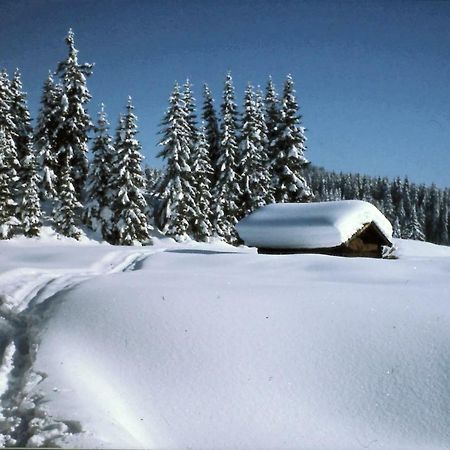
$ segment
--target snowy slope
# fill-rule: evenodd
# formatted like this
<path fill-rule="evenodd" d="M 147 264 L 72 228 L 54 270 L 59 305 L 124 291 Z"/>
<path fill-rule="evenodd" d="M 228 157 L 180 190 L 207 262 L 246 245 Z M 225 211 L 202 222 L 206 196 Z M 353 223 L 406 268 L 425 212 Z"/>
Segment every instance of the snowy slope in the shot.
<path fill-rule="evenodd" d="M 260 256 L 248 249 L 202 244 L 158 244 L 159 251 L 136 263 L 130 271 L 98 275 L 59 294 L 39 336 L 41 341 L 33 369 L 47 375 L 33 390 L 44 395 L 49 416 L 65 423 L 80 423 L 84 432 L 78 433 L 76 427 L 62 440 L 64 447 L 235 448 L 447 448 L 450 444 L 450 391 L 447 384 L 450 365 L 450 248 L 399 240 L 400 260 L 350 259 L 317 255 Z M 80 250 L 80 256 L 97 250 L 89 246 Z M 97 246 L 100 260 L 104 250 Z"/>
<path fill-rule="evenodd" d="M 344 243 L 349 239 L 367 223 L 374 222 L 388 239 L 392 240 L 392 226 L 386 218 L 375 206 L 370 203 L 359 200 L 344 200 L 340 201 L 309 203 L 297 203 L 269 204 L 258 209 L 240 221 L 236 226 L 237 232 L 246 245 L 263 248 L 301 248 L 306 249 L 336 247 Z"/>

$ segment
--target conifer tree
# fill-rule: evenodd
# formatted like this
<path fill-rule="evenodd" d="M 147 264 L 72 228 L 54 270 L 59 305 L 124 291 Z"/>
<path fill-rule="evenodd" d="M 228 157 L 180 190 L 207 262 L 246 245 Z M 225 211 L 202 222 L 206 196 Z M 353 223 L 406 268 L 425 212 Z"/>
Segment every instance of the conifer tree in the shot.
<path fill-rule="evenodd" d="M 267 140 L 264 126 L 262 129 L 263 120 L 261 124 L 261 112 L 257 104 L 255 94 L 251 85 L 248 85 L 245 92 L 244 105 L 244 111 L 240 143 L 240 156 L 239 160 L 240 170 L 240 174 L 241 208 L 239 212 L 239 219 L 266 203 L 267 197 L 268 181 L 266 161 L 266 148 Z"/>
<path fill-rule="evenodd" d="M 439 196 L 437 188 L 435 184 L 433 183 L 429 190 L 425 205 L 426 220 L 425 229 L 425 233 L 427 238 L 430 242 L 437 243 L 438 239 L 438 227 L 440 206 L 439 201 Z"/>
<path fill-rule="evenodd" d="M 403 227 L 402 237 L 406 239 L 410 239 L 424 241 L 425 237 L 421 224 L 419 222 L 417 215 L 416 208 L 414 204 L 411 205 L 411 211 L 406 224 L 404 228 Z"/>
<path fill-rule="evenodd" d="M 78 226 L 78 221 L 79 211 L 82 205 L 80 203 L 77 199 L 72 176 L 71 153 L 67 152 L 63 161 L 62 159 L 61 176 L 59 180 L 58 178 L 57 189 L 58 195 L 53 212 L 53 218 L 56 229 L 63 235 L 72 238 L 79 239 L 81 235 L 81 232 Z"/>
<path fill-rule="evenodd" d="M 112 144 L 112 139 L 109 133 L 109 124 L 103 103 L 98 114 L 98 119 L 92 149 L 93 156 L 90 166 L 86 187 L 86 199 L 85 210 L 83 216 L 83 220 L 86 225 L 95 231 L 99 230 L 105 240 L 108 240 L 111 232 L 112 222 L 112 218 L 111 205 L 114 199 L 110 185 L 111 180 L 113 159 L 115 155 L 115 151 Z"/>
<path fill-rule="evenodd" d="M 26 100 L 26 95 L 23 91 L 20 72 L 17 68 L 10 85 L 11 99 L 10 111 L 12 121 L 14 122 L 15 134 L 13 137 L 15 142 L 17 155 L 21 167 L 25 172 L 28 165 L 27 161 L 33 151 L 32 146 L 32 132 L 31 119 Z M 27 177 L 25 176 L 25 181 Z"/>
<path fill-rule="evenodd" d="M 411 198 L 412 196 L 411 188 L 408 177 L 405 177 L 403 184 L 403 189 L 402 196 L 405 213 L 406 217 L 408 217 L 412 215 L 412 210 L 413 202 Z"/>
<path fill-rule="evenodd" d="M 210 154 L 204 125 L 202 122 L 191 159 L 191 168 L 194 175 L 193 180 L 193 184 L 194 212 L 193 219 L 191 224 L 193 237 L 197 240 L 206 242 L 211 235 L 212 227 L 210 219 L 212 214 L 211 209 L 212 196 L 211 195 L 211 177 L 213 170 L 210 161 Z"/>
<path fill-rule="evenodd" d="M 217 163 L 217 178 L 214 191 L 213 222 L 213 227 L 216 234 L 229 242 L 234 242 L 236 239 L 236 233 L 233 227 L 237 222 L 240 211 L 239 198 L 241 194 L 239 186 L 239 179 L 237 171 L 238 141 L 237 107 L 235 101 L 234 90 L 231 73 L 227 73 L 224 89 L 223 102 L 221 107 L 222 117 L 220 135 L 220 153 Z"/>
<path fill-rule="evenodd" d="M 402 236 L 404 233 L 404 229 L 408 221 L 407 218 L 404 207 L 403 200 L 401 197 L 400 200 L 396 208 L 396 217 L 398 218 L 400 226 L 400 232 Z"/>
<path fill-rule="evenodd" d="M 382 201 L 383 211 L 383 212 L 389 221 L 393 224 L 395 220 L 395 211 L 390 190 L 391 189 L 388 189 Z"/>
<path fill-rule="evenodd" d="M 400 177 L 398 177 L 392 182 L 391 189 L 391 193 L 394 205 L 397 208 L 400 203 L 402 199 L 403 191 L 403 186 Z"/>
<path fill-rule="evenodd" d="M 281 108 L 280 117 L 279 138 L 272 144 L 276 150 L 276 154 L 272 156 L 271 165 L 274 177 L 274 194 L 276 202 L 296 202 L 307 201 L 312 198 L 312 193 L 305 180 L 302 173 L 303 169 L 307 166 L 308 162 L 304 155 L 306 148 L 306 138 L 304 133 L 304 129 L 301 125 L 301 117 L 298 113 L 298 105 L 295 97 L 294 82 L 289 74 L 285 83 Z"/>
<path fill-rule="evenodd" d="M 145 182 L 144 175 L 141 167 L 141 163 L 143 158 L 140 152 L 141 146 L 136 138 L 137 132 L 137 117 L 133 112 L 134 108 L 130 96 L 126 108 L 126 114 L 120 119 L 115 142 L 116 155 L 113 161 L 112 177 L 112 196 L 114 200 L 112 206 L 113 221 L 110 242 L 117 245 L 133 245 L 141 243 L 151 243 L 150 233 L 151 227 L 147 217 L 148 207 L 144 196 Z"/>
<path fill-rule="evenodd" d="M 270 76 L 266 88 L 265 103 L 265 119 L 267 130 L 268 150 L 269 161 L 273 160 L 276 156 L 277 152 L 277 144 L 280 138 L 280 127 L 281 117 L 279 96 L 276 91 L 275 86 L 271 77 Z"/>
<path fill-rule="evenodd" d="M 9 239 L 13 234 L 13 230 L 19 223 L 16 217 L 16 204 L 15 200 L 16 196 L 17 169 L 19 165 L 15 147 L 15 143 L 11 135 L 10 131 L 0 125 L 0 239 Z"/>
<path fill-rule="evenodd" d="M 74 32 L 70 29 L 65 40 L 69 50 L 67 58 L 59 64 L 57 72 L 61 78 L 64 92 L 62 98 L 63 114 L 57 128 L 57 144 L 59 163 L 63 165 L 68 153 L 73 153 L 70 159 L 72 166 L 72 174 L 76 195 L 79 200 L 85 184 L 88 171 L 88 161 L 87 157 L 88 147 L 88 134 L 92 126 L 86 106 L 91 97 L 86 84 L 86 79 L 92 72 L 93 64 L 78 64 L 78 51 L 75 47 Z"/>
<path fill-rule="evenodd" d="M 21 203 L 19 206 L 19 215 L 25 236 L 30 237 L 38 236 L 42 221 L 41 222 L 42 214 L 39 193 L 39 185 L 38 187 L 39 177 L 37 173 L 35 154 L 31 153 L 27 158 L 27 169 L 25 183 L 23 186 L 23 193 L 21 197 Z"/>
<path fill-rule="evenodd" d="M 393 227 L 393 237 L 396 238 L 401 238 L 402 236 L 402 234 L 400 222 L 398 216 L 396 216 L 394 221 L 392 225 Z"/>
<path fill-rule="evenodd" d="M 448 192 L 449 191 L 445 190 L 442 196 L 441 204 L 439 216 L 439 220 L 437 228 L 438 239 L 438 243 L 446 245 L 450 244 L 449 239 L 449 229 L 448 225 L 449 213 L 449 201 Z"/>
<path fill-rule="evenodd" d="M 188 121 L 188 113 L 180 93 L 179 86 L 176 82 L 169 100 L 169 107 L 162 122 L 163 129 L 160 144 L 163 148 L 157 155 L 166 161 L 166 167 L 157 189 L 157 194 L 159 201 L 155 216 L 155 222 L 162 232 L 178 240 L 185 240 L 192 232 L 191 228 L 195 211 L 194 189 L 192 185 L 193 179 L 190 165 L 191 151 L 190 135 L 191 131 Z"/>
<path fill-rule="evenodd" d="M 10 86 L 11 94 L 11 107 L 10 109 L 15 128 L 14 140 L 19 164 L 18 169 L 18 185 L 17 190 L 19 194 L 17 200 L 18 206 L 17 210 L 19 218 L 23 225 L 24 232 L 26 236 L 38 236 L 41 223 L 41 209 L 38 191 L 38 178 L 33 144 L 33 130 L 31 124 L 31 120 L 26 100 L 26 95 L 23 91 L 20 73 L 17 69 Z"/>
<path fill-rule="evenodd" d="M 256 127 L 259 137 L 260 144 L 259 153 L 261 164 L 259 168 L 260 172 L 260 181 L 263 193 L 261 206 L 267 204 L 275 202 L 271 180 L 271 176 L 269 168 L 269 163 L 270 159 L 269 154 L 269 143 L 268 132 L 265 115 L 265 108 L 261 90 L 260 90 L 259 86 L 255 93 L 256 121 Z"/>
<path fill-rule="evenodd" d="M 184 85 L 183 98 L 184 106 L 186 110 L 186 118 L 190 134 L 189 133 L 189 137 L 191 152 L 195 145 L 198 133 L 197 127 L 196 114 L 195 112 L 196 108 L 195 103 L 195 99 L 193 95 L 192 86 L 191 82 L 187 79 Z"/>
<path fill-rule="evenodd" d="M 41 105 L 34 134 L 34 141 L 38 160 L 39 174 L 42 196 L 45 199 L 56 198 L 56 188 L 57 178 L 60 174 L 56 143 L 56 132 L 62 113 L 61 107 L 62 87 L 54 82 L 50 72 L 44 84 L 41 100 Z"/>
<path fill-rule="evenodd" d="M 14 122 L 12 113 L 11 109 L 12 105 L 12 101 L 11 82 L 5 69 L 0 71 L 0 125 L 7 140 L 11 138 L 14 139 L 16 135 L 16 126 Z"/>
<path fill-rule="evenodd" d="M 218 160 L 220 153 L 220 138 L 218 121 L 214 106 L 214 100 L 207 84 L 204 84 L 204 99 L 202 115 L 203 120 L 205 123 L 206 137 L 209 149 L 211 163 L 214 172 L 212 176 L 212 185 L 214 185 L 220 171 L 218 165 Z"/>

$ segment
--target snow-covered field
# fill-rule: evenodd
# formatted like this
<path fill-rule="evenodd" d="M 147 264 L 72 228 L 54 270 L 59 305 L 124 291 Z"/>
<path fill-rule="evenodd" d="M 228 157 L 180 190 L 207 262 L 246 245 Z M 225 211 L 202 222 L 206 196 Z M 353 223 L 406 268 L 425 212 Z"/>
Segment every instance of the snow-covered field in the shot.
<path fill-rule="evenodd" d="M 153 247 L 129 248 L 89 243 L 18 240 L 0 243 L 1 342 L 4 360 L 0 370 L 1 413 L 0 425 L 5 444 L 60 445 L 64 447 L 191 448 L 425 448 L 449 448 L 450 442 L 450 248 L 410 241 L 397 241 L 399 260 L 385 260 L 307 255 L 257 255 L 253 249 L 231 247 L 224 244 L 176 244 L 168 240 L 157 240 Z"/>

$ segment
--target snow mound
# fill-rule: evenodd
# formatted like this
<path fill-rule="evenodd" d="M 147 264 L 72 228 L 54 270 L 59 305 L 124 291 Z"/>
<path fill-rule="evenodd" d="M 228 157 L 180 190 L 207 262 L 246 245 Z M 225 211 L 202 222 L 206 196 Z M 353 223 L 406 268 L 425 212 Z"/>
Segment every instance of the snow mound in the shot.
<path fill-rule="evenodd" d="M 235 226 L 239 235 L 247 245 L 263 248 L 301 248 L 306 249 L 336 247 L 344 243 L 349 239 L 366 224 L 374 222 L 387 239 L 392 240 L 392 226 L 383 214 L 372 204 L 358 200 L 346 200 L 340 201 L 297 204 L 299 203 L 270 204 L 259 209 L 243 219 Z"/>

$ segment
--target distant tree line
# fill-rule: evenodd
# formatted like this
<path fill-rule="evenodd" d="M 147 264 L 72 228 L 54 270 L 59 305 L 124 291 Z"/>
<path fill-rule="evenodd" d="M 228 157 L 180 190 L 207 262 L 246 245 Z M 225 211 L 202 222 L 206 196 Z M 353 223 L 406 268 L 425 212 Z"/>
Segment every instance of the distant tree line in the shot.
<path fill-rule="evenodd" d="M 431 186 L 419 185 L 410 182 L 408 178 L 390 180 L 385 177 L 373 177 L 357 174 L 337 173 L 310 165 L 305 173 L 305 177 L 314 194 L 314 201 L 330 201 L 335 200 L 358 199 L 370 202 L 383 212 L 393 225 L 394 237 L 432 242 L 437 244 L 450 245 L 449 235 L 450 215 L 450 189 L 438 189 L 433 183 Z"/>
<path fill-rule="evenodd" d="M 180 241 L 190 237 L 204 242 L 217 237 L 233 244 L 239 241 L 233 227 L 238 220 L 260 206 L 275 202 L 297 202 L 351 198 L 361 198 L 375 203 L 392 221 L 397 236 L 448 244 L 448 192 L 411 184 L 407 181 L 381 179 L 332 173 L 310 166 L 305 157 L 306 138 L 291 76 L 287 76 L 280 96 L 270 78 L 264 92 L 248 84 L 241 113 L 238 109 L 231 74 L 227 74 L 220 106 L 217 110 L 209 87 L 204 84 L 202 105 L 198 113 L 191 83 L 187 80 L 182 86 L 175 83 L 161 126 L 160 157 L 165 164 L 162 170 L 147 168 L 143 173 L 141 147 L 137 135 L 137 118 L 130 98 L 112 136 L 103 104 L 94 126 L 86 108 L 91 98 L 86 81 L 92 72 L 93 64 L 79 63 L 72 30 L 65 38 L 69 53 L 44 83 L 39 114 L 33 129 L 18 70 L 11 79 L 4 69 L 0 74 L 0 237 L 6 239 L 18 233 L 37 237 L 43 224 L 52 225 L 60 234 L 78 239 L 83 225 L 98 232 L 105 241 L 119 245 L 150 244 L 153 225 L 166 235 Z"/>

